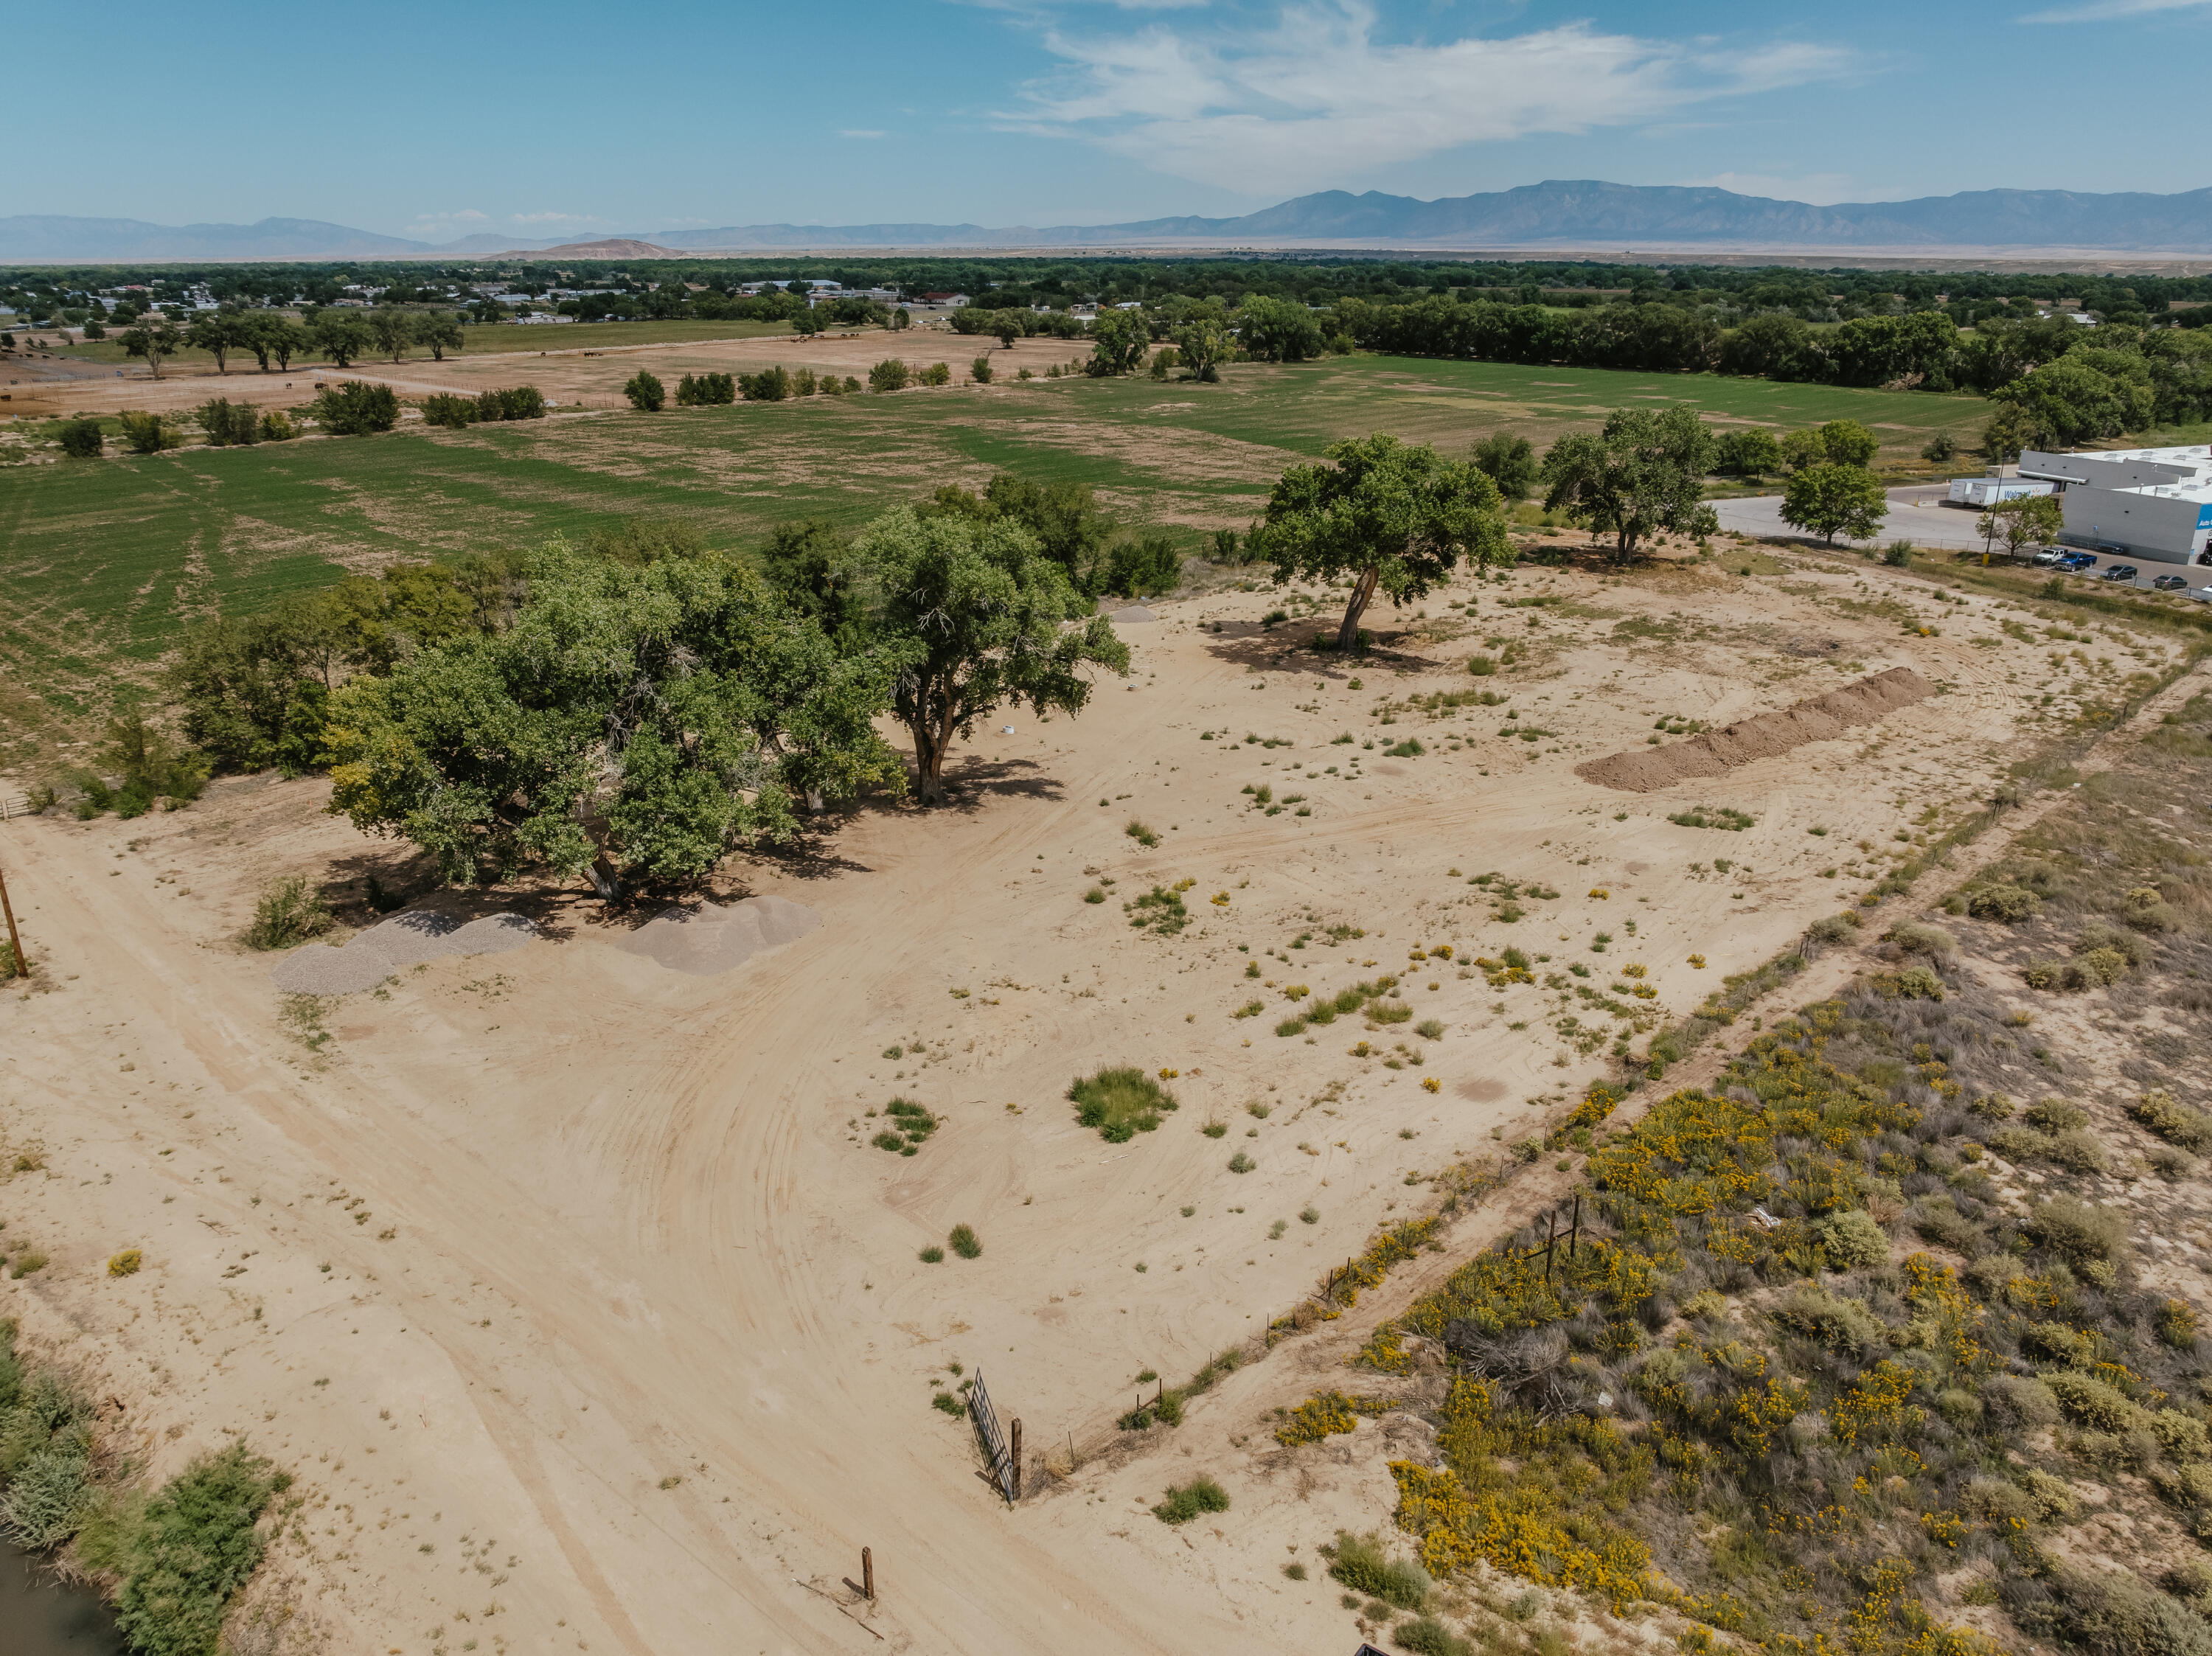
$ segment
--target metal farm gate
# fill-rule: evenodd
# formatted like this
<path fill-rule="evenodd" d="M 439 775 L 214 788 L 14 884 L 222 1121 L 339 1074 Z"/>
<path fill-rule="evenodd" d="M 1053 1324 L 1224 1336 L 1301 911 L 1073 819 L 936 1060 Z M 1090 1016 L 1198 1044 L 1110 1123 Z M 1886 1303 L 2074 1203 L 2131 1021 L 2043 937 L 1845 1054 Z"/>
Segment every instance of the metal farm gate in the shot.
<path fill-rule="evenodd" d="M 980 1369 L 975 1375 L 969 1394 L 969 1414 L 986 1457 L 989 1475 L 1009 1505 L 1018 1500 L 1018 1472 L 999 1425 Z"/>

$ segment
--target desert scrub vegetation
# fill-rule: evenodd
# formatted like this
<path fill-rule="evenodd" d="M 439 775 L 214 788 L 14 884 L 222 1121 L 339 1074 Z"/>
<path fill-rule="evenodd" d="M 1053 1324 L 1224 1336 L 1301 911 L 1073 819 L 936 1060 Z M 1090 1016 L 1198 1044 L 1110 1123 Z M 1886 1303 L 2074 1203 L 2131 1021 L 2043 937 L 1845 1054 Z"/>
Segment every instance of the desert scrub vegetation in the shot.
<path fill-rule="evenodd" d="M 1732 808 L 1699 805 L 1680 813 L 1670 814 L 1667 820 L 1674 824 L 1693 828 L 1741 832 L 1755 825 L 1756 816 Z"/>
<path fill-rule="evenodd" d="M 907 1156 L 914 1156 L 942 1122 L 923 1105 L 901 1097 L 892 1099 L 884 1108 L 889 1125 L 875 1133 L 870 1142 L 878 1149 Z"/>
<path fill-rule="evenodd" d="M 1395 1022 L 1411 1016 L 1410 1008 L 1388 1006 L 1385 998 L 1399 986 L 1397 977 L 1386 975 L 1372 980 L 1363 980 L 1331 995 L 1317 996 L 1295 1016 L 1276 1025 L 1275 1034 L 1286 1038 L 1304 1033 L 1310 1027 L 1325 1027 L 1339 1018 L 1365 1011 L 1373 1022 Z M 1299 992 L 1291 998 L 1304 1001 L 1307 993 L 1302 986 L 1295 986 Z"/>
<path fill-rule="evenodd" d="M 97 1585 L 115 1606 L 118 1624 L 131 1649 L 146 1656 L 204 1656 L 216 1649 L 218 1631 L 233 1596 L 257 1568 L 264 1545 L 258 1524 L 273 1498 L 289 1487 L 290 1478 L 239 1443 L 197 1460 L 151 1492 L 120 1483 L 121 1463 L 100 1446 L 90 1402 L 60 1370 L 28 1362 L 16 1351 L 15 1323 L 0 1320 L 0 1526 L 16 1544 L 32 1550 L 59 1550 L 64 1568 Z"/>
<path fill-rule="evenodd" d="M 1151 1509 L 1158 1519 L 1171 1526 L 1180 1525 L 1206 1513 L 1224 1512 L 1230 1509 L 1230 1496 L 1214 1479 L 1202 1474 L 1184 1485 L 1170 1487 L 1163 1501 Z"/>
<path fill-rule="evenodd" d="M 319 891 L 303 876 L 285 876 L 270 882 L 257 901 L 255 915 L 244 937 L 248 947 L 261 950 L 287 949 L 330 931 L 333 919 Z"/>
<path fill-rule="evenodd" d="M 1133 1065 L 1102 1069 L 1090 1077 L 1073 1081 L 1066 1095 L 1076 1105 L 1079 1125 L 1096 1129 L 1109 1143 L 1126 1143 L 1138 1131 L 1153 1131 L 1159 1126 L 1163 1113 L 1179 1108 L 1178 1101 L 1158 1080 Z"/>
<path fill-rule="evenodd" d="M 1574 1588 L 1618 1606 L 1653 1600 L 1747 1647 L 1915 1656 L 1978 1647 L 1929 1607 L 1963 1580 L 2030 1636 L 2161 1656 L 2212 1649 L 2211 1597 L 2189 1580 L 2163 1591 L 2084 1568 L 2068 1518 L 2135 1501 L 2137 1529 L 2212 1538 L 2212 1364 L 2196 1308 L 2138 1277 L 2128 1218 L 2057 1174 L 2008 1195 L 1991 1175 L 1991 1142 L 2015 1113 L 1996 1090 L 2024 1068 L 1996 995 L 1960 982 L 1942 1002 L 1885 998 L 1868 986 L 1778 1021 L 1731 1061 L 1711 1090 L 1678 1090 L 1589 1151 L 1578 1245 L 1545 1250 L 1540 1223 L 1466 1261 L 1439 1289 L 1375 1331 L 1358 1362 L 1395 1376 L 1454 1363 L 1432 1418 L 1443 1463 L 1394 1462 L 1397 1522 L 1430 1574 L 1447 1580 L 1480 1562 L 1542 1586 Z M 2018 1125 L 2048 1136 L 2085 1131 L 2079 1107 L 2054 1097 L 2030 1107 Z M 1326 1397 L 1307 1404 L 1317 1430 L 1342 1429 Z"/>

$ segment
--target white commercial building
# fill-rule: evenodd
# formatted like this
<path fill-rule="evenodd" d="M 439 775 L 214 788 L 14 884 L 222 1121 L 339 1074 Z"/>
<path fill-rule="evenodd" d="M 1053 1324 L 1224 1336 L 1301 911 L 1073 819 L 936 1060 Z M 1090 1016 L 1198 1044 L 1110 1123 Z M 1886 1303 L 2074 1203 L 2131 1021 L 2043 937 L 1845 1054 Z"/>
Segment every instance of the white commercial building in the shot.
<path fill-rule="evenodd" d="M 2093 550 L 2172 565 L 2212 564 L 2206 548 L 2212 538 L 2212 449 L 2198 446 L 2058 453 L 2029 451 L 2022 455 L 2018 470 L 2021 476 L 2057 484 L 2064 517 L 2061 541 Z"/>

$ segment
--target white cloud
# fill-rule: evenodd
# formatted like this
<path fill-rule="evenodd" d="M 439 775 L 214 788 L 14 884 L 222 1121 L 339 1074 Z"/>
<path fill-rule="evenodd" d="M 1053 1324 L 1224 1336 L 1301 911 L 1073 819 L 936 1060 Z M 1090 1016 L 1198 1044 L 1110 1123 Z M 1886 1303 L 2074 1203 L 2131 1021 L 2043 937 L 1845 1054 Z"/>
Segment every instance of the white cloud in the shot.
<path fill-rule="evenodd" d="M 2059 6 L 2022 15 L 2014 21 L 2023 23 L 2061 24 L 2106 21 L 2123 18 L 2179 11 L 2202 11 L 2212 0 L 2083 0 L 2082 3 Z"/>
<path fill-rule="evenodd" d="M 471 227 L 489 222 L 489 215 L 472 208 L 447 212 L 428 212 L 417 215 L 407 227 L 410 233 L 426 233 L 465 227 Z"/>
<path fill-rule="evenodd" d="M 569 227 L 580 227 L 603 225 L 610 221 L 598 215 L 580 215 L 554 211 L 509 214 L 504 221 L 516 225 Z"/>
<path fill-rule="evenodd" d="M 1691 187 L 1711 187 L 1739 194 L 1823 205 L 1853 199 L 1851 181 L 1846 175 L 1832 173 L 1813 174 L 1794 177 L 1730 172 L 1686 181 Z"/>
<path fill-rule="evenodd" d="M 1376 12 L 1366 0 L 1320 0 L 1285 9 L 1271 30 L 1187 31 L 1161 21 L 1123 35 L 1079 34 L 1048 27 L 1044 40 L 1067 67 L 1057 79 L 1025 92 L 1027 108 L 1006 118 L 1027 130 L 1084 136 L 1164 173 L 1256 193 L 1314 189 L 1366 176 L 1375 168 L 1480 143 L 1657 120 L 1715 97 L 1783 88 L 1841 74 L 1856 60 L 1844 48 L 1781 42 L 1749 50 L 1639 39 L 1575 23 L 1502 39 L 1469 38 L 1435 44 L 1379 41 Z"/>

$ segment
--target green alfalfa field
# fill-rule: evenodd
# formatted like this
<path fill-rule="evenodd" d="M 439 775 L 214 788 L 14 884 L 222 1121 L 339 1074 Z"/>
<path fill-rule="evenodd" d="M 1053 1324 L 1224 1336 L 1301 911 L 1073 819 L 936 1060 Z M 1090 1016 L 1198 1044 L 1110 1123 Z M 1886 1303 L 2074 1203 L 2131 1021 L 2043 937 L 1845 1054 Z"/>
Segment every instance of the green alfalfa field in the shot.
<path fill-rule="evenodd" d="M 1206 531 L 1249 524 L 1283 468 L 1313 458 L 1339 438 L 1381 429 L 1457 452 L 1502 428 L 1543 446 L 1565 431 L 1594 427 L 1611 408 L 1689 403 L 1723 422 L 1755 422 L 1781 431 L 1839 418 L 1861 419 L 1884 437 L 1884 466 L 1915 468 L 1921 446 L 1940 431 L 1970 446 L 1988 410 L 1976 396 L 1876 391 L 1758 381 L 1355 355 L 1289 367 L 1236 365 L 1218 383 L 1073 378 L 642 413 L 599 411 L 449 432 L 410 422 L 387 434 L 0 469 L 0 676 L 15 688 L 0 700 L 0 767 L 39 761 L 35 749 L 105 714 L 121 689 L 148 682 L 191 618 L 247 609 L 398 561 L 585 535 L 627 518 L 684 520 L 714 543 L 744 547 L 782 519 L 812 513 L 852 525 L 951 481 L 980 488 L 996 470 L 1091 483 L 1121 521 L 1167 530 L 1194 550 Z M 945 338 L 947 358 L 979 355 L 989 342 Z"/>

